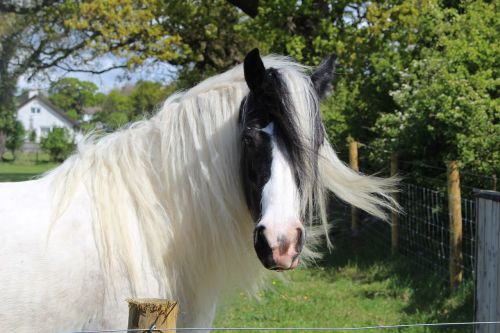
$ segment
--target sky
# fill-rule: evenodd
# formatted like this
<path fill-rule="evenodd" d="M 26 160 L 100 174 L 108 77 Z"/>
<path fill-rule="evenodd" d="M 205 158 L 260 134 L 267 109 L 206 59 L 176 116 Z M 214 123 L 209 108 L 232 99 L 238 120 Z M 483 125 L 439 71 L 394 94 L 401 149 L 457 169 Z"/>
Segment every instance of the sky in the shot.
<path fill-rule="evenodd" d="M 28 81 L 26 76 L 21 76 L 18 83 L 18 88 L 19 92 L 25 89 L 34 90 L 38 90 L 45 92 L 49 89 L 50 83 L 64 77 L 73 77 L 85 81 L 89 81 L 96 84 L 100 92 L 107 93 L 115 88 L 119 88 L 125 85 L 133 84 L 140 80 L 156 81 L 165 84 L 170 83 L 175 77 L 176 67 L 167 64 L 146 62 L 146 64 L 136 69 L 131 73 L 122 69 L 115 69 L 101 74 L 97 74 L 78 72 L 66 72 L 62 70 L 53 70 L 43 75 L 39 75 L 30 81 Z M 121 60 L 111 55 L 108 55 L 96 60 L 94 68 L 107 68 L 115 64 L 120 63 Z"/>

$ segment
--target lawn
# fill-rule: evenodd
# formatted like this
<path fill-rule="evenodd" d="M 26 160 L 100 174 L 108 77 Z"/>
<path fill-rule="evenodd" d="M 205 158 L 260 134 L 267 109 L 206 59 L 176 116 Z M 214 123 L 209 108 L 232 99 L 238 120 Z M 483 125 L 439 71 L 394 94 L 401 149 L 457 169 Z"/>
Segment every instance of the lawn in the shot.
<path fill-rule="evenodd" d="M 0 163 L 0 182 L 12 182 L 28 180 L 32 179 L 49 170 L 57 166 L 57 164 L 51 163 L 45 163 L 34 165 L 18 165 L 10 163 Z"/>
<path fill-rule="evenodd" d="M 473 292 L 472 283 L 468 282 L 452 295 L 450 295 L 445 277 L 433 275 L 420 268 L 414 266 L 402 257 L 390 257 L 388 248 L 381 249 L 366 237 L 337 241 L 337 248 L 314 267 L 283 273 L 288 281 L 284 283 L 279 277 L 270 281 L 268 290 L 262 292 L 258 301 L 242 292 L 223 307 L 216 318 L 215 327 L 353 327 L 377 325 L 471 321 L 473 316 Z M 471 327 L 451 328 L 424 328 L 420 327 L 400 330 L 392 329 L 383 332 L 472 332 Z"/>
<path fill-rule="evenodd" d="M 58 164 L 50 162 L 47 154 L 34 154 L 20 153 L 14 161 L 10 152 L 3 155 L 3 162 L 0 162 L 0 182 L 15 181 L 22 181 L 32 179 L 57 166 Z"/>

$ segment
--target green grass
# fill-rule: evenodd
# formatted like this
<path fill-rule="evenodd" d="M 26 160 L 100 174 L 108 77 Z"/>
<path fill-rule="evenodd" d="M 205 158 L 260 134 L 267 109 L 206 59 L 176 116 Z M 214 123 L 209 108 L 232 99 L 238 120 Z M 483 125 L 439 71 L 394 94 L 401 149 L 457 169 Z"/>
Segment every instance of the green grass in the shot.
<path fill-rule="evenodd" d="M 29 154 L 23 153 L 18 154 L 15 161 L 10 153 L 5 153 L 2 162 L 0 162 L 0 182 L 12 182 L 30 180 L 51 169 L 57 166 L 58 164 L 50 162 L 47 154 L 40 153 L 39 155 L 33 153 Z"/>
<path fill-rule="evenodd" d="M 289 281 L 285 282 L 278 278 L 271 280 L 269 289 L 261 293 L 259 301 L 243 293 L 238 295 L 219 311 L 214 327 L 354 327 L 358 326 L 471 321 L 473 316 L 473 285 L 469 281 L 451 296 L 445 278 L 430 274 L 423 269 L 412 266 L 405 258 L 389 256 L 388 249 L 380 249 L 366 238 L 360 239 L 346 239 L 337 243 L 337 248 L 314 267 L 283 273 Z M 470 327 L 456 328 L 415 328 L 400 330 L 406 332 L 473 332 Z M 383 332 L 400 332 L 397 330 L 387 330 Z"/>

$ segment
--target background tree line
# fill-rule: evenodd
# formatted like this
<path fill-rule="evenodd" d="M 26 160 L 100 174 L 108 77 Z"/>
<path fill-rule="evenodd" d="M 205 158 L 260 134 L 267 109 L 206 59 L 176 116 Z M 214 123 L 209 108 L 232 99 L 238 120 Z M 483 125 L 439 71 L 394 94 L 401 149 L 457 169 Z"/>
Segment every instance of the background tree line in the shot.
<path fill-rule="evenodd" d="M 158 92 L 151 100 L 163 98 L 174 90 L 188 87 L 204 78 L 239 63 L 251 48 L 259 46 L 263 51 L 289 55 L 308 65 L 318 64 L 324 56 L 334 52 L 339 58 L 334 94 L 323 103 L 322 112 L 330 139 L 341 152 L 349 135 L 370 147 L 369 161 L 376 169 L 384 165 L 390 151 L 399 151 L 401 158 L 441 167 L 446 160 L 459 159 L 466 170 L 489 175 L 498 174 L 500 167 L 500 114 L 498 101 L 499 21 L 495 1 L 416 0 L 398 1 L 260 0 L 257 16 L 253 20 L 225 1 L 221 0 L 168 1 L 152 0 L 89 0 L 83 1 L 43 0 L 21 7 L 1 5 L 0 38 L 0 148 L 2 144 L 2 134 L 12 127 L 12 115 L 15 84 L 20 75 L 38 75 L 54 68 L 99 73 L 118 67 L 132 70 L 146 63 L 165 62 L 176 67 L 176 79 L 170 87 L 142 88 Z M 90 106 L 99 104 L 102 108 L 102 121 L 113 127 L 138 118 L 154 109 L 154 103 L 138 98 L 146 94 L 126 94 L 116 91 L 102 97 L 93 87 L 93 101 L 79 96 L 64 109 L 77 119 L 81 113 L 83 100 Z M 99 58 L 111 53 L 122 60 L 108 67 L 95 67 Z M 57 99 L 58 89 L 63 91 L 62 84 L 51 92 L 53 103 L 67 103 Z"/>
<path fill-rule="evenodd" d="M 47 93 L 48 99 L 57 106 L 66 112 L 69 117 L 81 123 L 85 130 L 92 130 L 98 122 L 108 128 L 114 130 L 130 122 L 142 119 L 155 112 L 168 95 L 175 91 L 175 86 L 171 85 L 165 86 L 157 82 L 140 80 L 133 85 L 129 84 L 112 90 L 106 94 L 98 91 L 97 85 L 91 82 L 80 80 L 76 78 L 64 78 L 52 83 Z M 86 121 L 84 114 L 90 115 L 91 120 Z"/>

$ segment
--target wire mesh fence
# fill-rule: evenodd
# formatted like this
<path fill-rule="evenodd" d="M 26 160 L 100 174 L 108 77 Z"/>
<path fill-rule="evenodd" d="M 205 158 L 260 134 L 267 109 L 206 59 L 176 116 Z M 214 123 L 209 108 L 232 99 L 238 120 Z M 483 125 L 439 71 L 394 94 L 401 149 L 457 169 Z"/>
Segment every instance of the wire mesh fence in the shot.
<path fill-rule="evenodd" d="M 418 264 L 436 271 L 446 273 L 449 253 L 448 241 L 449 237 L 449 231 L 447 219 L 446 202 L 446 194 L 411 184 L 403 184 L 403 189 L 400 195 L 400 203 L 405 211 L 400 217 L 399 252 L 409 257 Z"/>
<path fill-rule="evenodd" d="M 425 270 L 435 272 L 445 279 L 449 278 L 450 262 L 450 211 L 448 199 L 447 170 L 446 165 L 429 165 L 414 161 L 407 161 L 399 159 L 398 175 L 402 178 L 399 200 L 404 212 L 399 218 L 398 252 Z M 475 238 L 476 228 L 476 205 L 473 194 L 473 188 L 497 189 L 496 175 L 481 175 L 464 171 L 460 171 L 460 180 L 462 225 L 462 259 L 461 266 L 466 278 L 474 277 L 476 244 Z M 383 159 L 372 158 L 374 154 L 380 157 L 380 151 L 368 145 L 360 144 L 359 167 L 361 172 L 365 174 L 374 174 L 384 177 L 389 176 L 389 161 L 379 164 Z M 364 218 L 363 227 L 369 230 L 370 237 L 380 239 L 380 245 L 389 250 L 391 246 L 391 230 L 390 225 Z M 337 209 L 333 214 L 340 214 L 346 218 L 350 218 L 350 206 L 344 204 L 341 209 L 338 203 L 332 208 Z M 384 152 L 387 158 L 391 152 Z M 341 151 L 346 156 L 348 151 Z"/>
<path fill-rule="evenodd" d="M 446 279 L 449 277 L 450 234 L 450 219 L 448 205 L 448 194 L 442 190 L 437 190 L 414 184 L 402 182 L 399 200 L 404 212 L 399 217 L 399 241 L 398 252 L 425 270 L 434 272 Z M 462 253 L 463 257 L 462 266 L 466 279 L 474 276 L 476 241 L 475 243 L 476 219 L 476 212 L 475 201 L 467 198 L 462 198 Z M 389 251 L 391 247 L 391 226 L 377 219 L 366 216 L 362 220 L 362 227 L 367 230 L 371 240 L 383 248 Z M 336 201 L 330 205 L 331 215 L 335 218 L 342 218 L 348 221 L 351 217 L 351 208 L 347 204 Z"/>
<path fill-rule="evenodd" d="M 432 270 L 447 276 L 449 267 L 450 240 L 449 214 L 447 193 L 412 184 L 403 184 L 403 188 L 400 201 L 405 213 L 400 216 L 399 252 L 408 257 L 424 268 Z M 462 199 L 462 252 L 463 256 L 462 267 L 465 274 L 473 277 L 475 264 L 475 201 L 468 199 Z"/>

